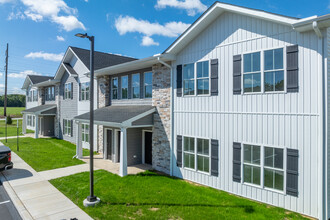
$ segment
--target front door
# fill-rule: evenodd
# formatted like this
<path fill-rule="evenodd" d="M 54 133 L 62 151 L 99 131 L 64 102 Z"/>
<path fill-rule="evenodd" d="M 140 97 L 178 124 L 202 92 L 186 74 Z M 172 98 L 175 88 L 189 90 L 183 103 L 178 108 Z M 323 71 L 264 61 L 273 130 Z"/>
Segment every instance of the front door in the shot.
<path fill-rule="evenodd" d="M 110 159 L 111 161 L 112 157 L 112 130 L 106 130 L 107 136 L 106 141 L 107 139 L 106 147 L 107 145 L 107 159 Z"/>
<path fill-rule="evenodd" d="M 145 148 L 145 162 L 146 164 L 150 164 L 151 166 L 152 162 L 152 132 L 146 132 L 148 131 L 144 132 L 145 138 L 144 136 Z"/>

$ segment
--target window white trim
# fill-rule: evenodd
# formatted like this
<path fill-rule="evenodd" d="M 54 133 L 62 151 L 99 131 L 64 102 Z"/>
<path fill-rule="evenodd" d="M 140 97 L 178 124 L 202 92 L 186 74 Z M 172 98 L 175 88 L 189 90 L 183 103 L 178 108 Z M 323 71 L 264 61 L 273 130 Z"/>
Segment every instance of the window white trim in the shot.
<path fill-rule="evenodd" d="M 63 119 L 64 127 L 63 135 L 71 137 L 72 128 L 71 124 L 71 120 L 67 119 Z"/>
<path fill-rule="evenodd" d="M 190 63 L 182 64 L 182 97 L 193 97 L 197 96 L 202 97 L 207 97 L 211 96 L 211 59 L 204 59 L 197 61 L 194 63 Z M 194 94 L 192 95 L 185 95 L 184 92 L 184 65 L 188 65 L 186 64 L 193 64 L 194 66 Z M 200 78 L 197 77 L 197 63 L 205 62 L 208 61 L 209 70 L 208 77 L 204 77 Z M 198 79 L 205 79 L 208 78 L 209 82 L 209 93 L 207 94 L 198 94 L 198 88 L 197 83 Z"/>
<path fill-rule="evenodd" d="M 112 77 L 111 80 L 111 99 L 113 100 L 117 100 L 119 99 L 118 95 L 119 97 L 118 91 L 119 93 L 119 78 L 117 77 Z M 116 80 L 117 80 L 117 88 L 114 88 L 114 84 L 113 81 Z M 117 91 L 117 96 L 115 99 L 114 96 L 114 91 Z"/>
<path fill-rule="evenodd" d="M 81 126 L 82 126 L 81 128 L 82 142 L 87 143 L 89 143 L 89 124 L 85 123 L 82 123 Z M 88 140 L 86 142 L 86 136 L 88 136 Z M 87 126 L 87 130 L 86 128 Z"/>
<path fill-rule="evenodd" d="M 286 59 L 287 55 L 286 50 L 286 45 L 282 46 L 272 47 L 262 49 L 260 50 L 255 50 L 247 51 L 241 54 L 242 57 L 241 68 L 241 95 L 250 95 L 269 94 L 286 94 L 287 92 L 287 70 L 286 65 L 287 67 Z M 265 92 L 264 79 L 264 72 L 265 74 L 264 66 L 264 52 L 270 50 L 275 50 L 278 49 L 283 49 L 283 59 L 284 79 L 284 91 Z M 259 92 L 244 92 L 244 55 L 246 54 L 257 53 L 255 52 L 260 52 L 260 69 L 261 77 L 260 75 L 261 85 L 261 91 Z"/>
<path fill-rule="evenodd" d="M 64 100 L 68 99 L 72 99 L 71 95 L 72 89 L 73 89 L 71 85 L 72 85 L 71 82 L 67 82 L 69 83 L 65 83 L 64 88 Z"/>
<path fill-rule="evenodd" d="M 241 183 L 244 185 L 250 186 L 258 188 L 265 190 L 274 192 L 286 195 L 286 182 L 287 174 L 286 176 L 287 164 L 287 156 L 286 158 L 287 152 L 287 148 L 283 146 L 278 146 L 263 144 L 244 142 L 242 142 L 241 155 Z M 283 190 L 284 191 L 266 187 L 264 185 L 264 169 L 269 167 L 264 167 L 264 155 L 265 155 L 264 151 L 265 147 L 274 148 L 283 150 L 283 170 L 278 169 L 283 172 Z M 260 178 L 260 185 L 258 185 L 251 183 L 244 182 L 244 164 L 248 164 L 244 162 L 244 145 L 250 145 L 259 146 L 260 148 L 260 169 L 261 167 L 260 173 L 261 177 Z M 276 169 L 275 167 L 274 170 Z"/>
<path fill-rule="evenodd" d="M 128 75 L 123 75 L 125 76 L 121 76 L 121 99 L 128 99 L 129 84 L 129 79 Z M 127 87 L 123 87 L 123 78 L 127 77 L 125 78 L 127 78 Z M 126 98 L 123 98 L 123 89 L 127 89 L 127 94 Z"/>
<path fill-rule="evenodd" d="M 152 86 L 153 86 L 151 82 L 151 84 L 147 84 L 145 81 L 145 75 L 148 73 L 152 74 L 151 75 L 151 79 L 153 80 L 153 75 L 152 71 L 148 71 L 146 72 L 144 72 L 143 75 L 143 94 L 144 92 L 143 97 L 146 99 L 151 99 L 152 97 L 152 90 L 153 90 Z M 151 86 L 151 97 L 146 97 L 146 88 L 147 86 Z"/>
<path fill-rule="evenodd" d="M 141 89 L 141 84 L 140 86 L 141 78 L 140 79 L 141 75 L 140 73 L 134 73 L 133 75 L 132 73 L 131 80 L 131 94 L 132 94 L 131 98 L 134 99 L 140 99 L 141 97 L 141 91 L 140 93 Z M 138 75 L 139 78 L 138 83 L 138 87 L 134 87 L 133 84 L 134 83 L 133 78 L 135 75 Z M 138 94 L 139 96 L 135 98 L 134 97 L 134 88 L 138 88 L 138 92 L 139 90 Z"/>
<path fill-rule="evenodd" d="M 207 175 L 211 175 L 211 138 L 200 137 L 198 136 L 183 135 L 182 138 L 182 160 L 182 165 L 183 169 L 184 169 Z M 207 156 L 200 154 L 197 153 L 198 151 L 197 139 L 201 139 L 208 140 L 209 142 L 209 156 L 208 154 L 209 162 L 209 172 L 206 172 L 198 170 L 198 163 L 197 159 L 198 155 L 201 156 L 207 157 Z M 194 153 L 185 151 L 184 147 L 185 145 L 185 137 L 188 138 L 193 138 L 194 140 Z M 185 167 L 185 159 L 184 155 L 185 153 L 189 154 L 194 155 L 194 168 Z"/>
<path fill-rule="evenodd" d="M 80 89 L 80 101 L 89 101 L 90 99 L 90 82 L 82 82 L 84 83 L 80 83 L 81 88 Z M 88 88 L 88 92 L 87 90 Z"/>

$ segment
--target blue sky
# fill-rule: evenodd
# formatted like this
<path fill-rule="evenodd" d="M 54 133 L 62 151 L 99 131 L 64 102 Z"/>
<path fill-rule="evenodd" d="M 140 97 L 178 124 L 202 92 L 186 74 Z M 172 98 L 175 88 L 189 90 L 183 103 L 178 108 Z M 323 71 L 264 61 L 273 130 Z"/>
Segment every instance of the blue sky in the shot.
<path fill-rule="evenodd" d="M 147 57 L 164 51 L 176 38 L 182 32 L 201 15 L 206 8 L 213 4 L 214 0 L 81 0 L 0 0 L 0 94 L 3 94 L 4 78 L 3 70 L 4 64 L 6 43 L 9 43 L 9 70 L 8 87 L 9 93 L 23 93 L 20 89 L 24 81 L 26 74 L 54 75 L 60 63 L 61 58 L 69 45 L 89 49 L 89 41 L 75 37 L 74 34 L 79 32 L 92 34 L 96 37 L 95 49 L 99 51 L 129 56 L 137 58 Z M 322 15 L 330 13 L 330 1 L 322 0 L 317 1 L 297 0 L 293 1 L 283 0 L 272 1 L 268 0 L 256 0 L 252 1 L 236 0 L 228 1 L 224 2 L 286 15 L 303 18 L 315 15 Z"/>

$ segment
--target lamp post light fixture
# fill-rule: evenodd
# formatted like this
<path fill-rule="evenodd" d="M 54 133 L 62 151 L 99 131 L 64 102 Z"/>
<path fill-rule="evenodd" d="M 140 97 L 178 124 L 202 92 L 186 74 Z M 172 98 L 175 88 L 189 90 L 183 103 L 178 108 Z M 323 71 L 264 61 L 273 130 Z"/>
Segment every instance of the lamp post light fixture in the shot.
<path fill-rule="evenodd" d="M 94 92 L 94 36 L 88 36 L 87 33 L 83 34 L 79 33 L 74 36 L 76 36 L 82 38 L 87 38 L 89 39 L 91 43 L 90 54 L 90 92 L 90 118 L 89 133 L 90 155 L 90 194 L 83 202 L 84 206 L 88 207 L 90 206 L 94 206 L 101 201 L 100 200 L 100 199 L 95 196 L 94 193 L 94 169 L 93 165 L 94 141 Z"/>

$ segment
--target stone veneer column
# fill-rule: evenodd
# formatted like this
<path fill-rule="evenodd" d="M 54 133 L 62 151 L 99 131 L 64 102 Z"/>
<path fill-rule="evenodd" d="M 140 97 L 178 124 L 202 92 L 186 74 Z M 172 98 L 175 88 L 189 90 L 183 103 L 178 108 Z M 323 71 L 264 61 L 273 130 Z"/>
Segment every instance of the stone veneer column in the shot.
<path fill-rule="evenodd" d="M 110 77 L 108 76 L 102 76 L 97 78 L 97 94 L 98 92 L 97 108 L 101 108 L 107 106 L 109 106 L 110 102 L 110 96 L 109 98 L 110 92 Z M 98 151 L 99 153 L 103 153 L 103 126 L 98 125 Z"/>
<path fill-rule="evenodd" d="M 170 161 L 171 131 L 171 120 L 170 116 L 171 108 L 171 70 L 167 67 L 161 64 L 153 65 L 152 71 L 153 75 L 152 105 L 156 107 L 157 111 L 154 115 L 154 124 L 152 140 L 152 159 L 153 167 L 156 169 L 166 173 L 170 173 Z"/>

